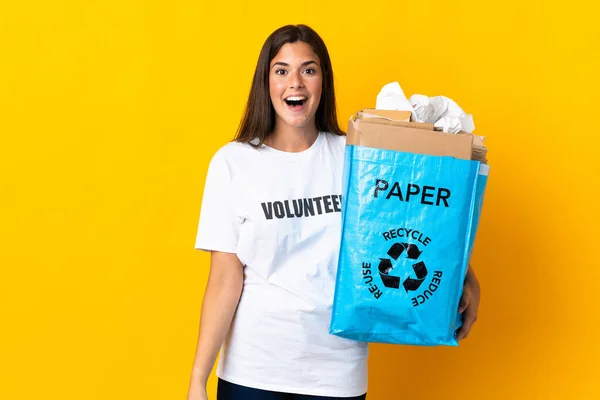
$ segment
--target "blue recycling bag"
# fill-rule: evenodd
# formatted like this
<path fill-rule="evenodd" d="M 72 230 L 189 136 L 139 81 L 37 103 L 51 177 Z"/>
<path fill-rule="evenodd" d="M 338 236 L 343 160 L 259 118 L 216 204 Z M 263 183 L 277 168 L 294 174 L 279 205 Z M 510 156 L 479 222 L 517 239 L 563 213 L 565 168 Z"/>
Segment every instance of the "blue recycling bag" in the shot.
<path fill-rule="evenodd" d="M 448 157 L 425 155 L 346 144 L 342 192 L 342 232 L 330 333 L 338 336 L 361 341 L 431 346 L 438 345 L 458 346 L 455 332 L 461 325 L 462 318 L 457 310 L 463 287 L 463 282 L 471 255 L 482 205 L 489 167 L 479 162 Z"/>

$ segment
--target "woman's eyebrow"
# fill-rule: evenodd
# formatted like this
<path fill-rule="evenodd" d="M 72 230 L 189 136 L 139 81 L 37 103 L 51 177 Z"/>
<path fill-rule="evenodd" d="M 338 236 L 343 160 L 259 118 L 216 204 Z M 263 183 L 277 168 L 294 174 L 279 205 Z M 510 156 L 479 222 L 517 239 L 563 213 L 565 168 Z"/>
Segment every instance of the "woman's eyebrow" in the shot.
<path fill-rule="evenodd" d="M 315 65 L 317 64 L 316 61 L 311 60 L 309 61 L 303 62 L 301 65 L 301 67 L 303 67 L 314 63 Z M 283 67 L 287 67 L 290 65 L 284 62 L 277 62 L 273 64 L 272 68 L 278 65 L 285 66 Z"/>

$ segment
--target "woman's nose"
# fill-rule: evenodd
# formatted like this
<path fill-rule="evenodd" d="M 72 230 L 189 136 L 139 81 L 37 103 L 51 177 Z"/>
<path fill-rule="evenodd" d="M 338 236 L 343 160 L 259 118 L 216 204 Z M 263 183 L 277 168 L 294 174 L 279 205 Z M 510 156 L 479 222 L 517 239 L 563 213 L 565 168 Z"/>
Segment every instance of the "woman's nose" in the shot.
<path fill-rule="evenodd" d="M 289 75 L 289 79 L 288 81 L 290 88 L 298 88 L 303 87 L 302 78 L 300 74 L 298 73 L 292 73 Z"/>

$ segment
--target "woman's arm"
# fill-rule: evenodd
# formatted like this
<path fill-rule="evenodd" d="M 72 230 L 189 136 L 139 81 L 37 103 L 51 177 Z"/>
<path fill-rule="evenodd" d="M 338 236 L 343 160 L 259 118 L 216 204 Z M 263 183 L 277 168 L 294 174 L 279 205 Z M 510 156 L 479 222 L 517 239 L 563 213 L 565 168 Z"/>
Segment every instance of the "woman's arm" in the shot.
<path fill-rule="evenodd" d="M 243 266 L 236 254 L 212 251 L 211 254 L 210 271 L 206 289 L 203 300 L 201 314 L 198 340 L 188 394 L 188 400 L 206 398 L 205 387 L 219 351 L 224 341 L 229 329 L 242 292 L 243 284 Z"/>

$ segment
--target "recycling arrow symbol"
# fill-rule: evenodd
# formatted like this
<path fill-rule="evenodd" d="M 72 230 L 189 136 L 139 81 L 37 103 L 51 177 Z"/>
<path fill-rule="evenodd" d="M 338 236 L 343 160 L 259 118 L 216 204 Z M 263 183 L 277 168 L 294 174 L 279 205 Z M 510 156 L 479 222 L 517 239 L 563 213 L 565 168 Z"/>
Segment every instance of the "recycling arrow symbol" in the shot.
<path fill-rule="evenodd" d="M 387 253 L 392 259 L 396 260 L 405 252 L 408 259 L 417 260 L 423 252 L 419 250 L 417 245 L 405 243 L 394 243 L 390 248 Z M 427 270 L 424 262 L 420 261 L 412 265 L 416 278 L 407 277 L 402 284 L 406 291 L 414 291 L 418 289 L 427 275 Z M 392 261 L 388 258 L 380 258 L 379 271 L 384 286 L 397 289 L 399 288 L 401 279 L 396 276 L 389 275 L 389 273 L 393 268 Z"/>

